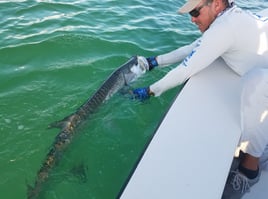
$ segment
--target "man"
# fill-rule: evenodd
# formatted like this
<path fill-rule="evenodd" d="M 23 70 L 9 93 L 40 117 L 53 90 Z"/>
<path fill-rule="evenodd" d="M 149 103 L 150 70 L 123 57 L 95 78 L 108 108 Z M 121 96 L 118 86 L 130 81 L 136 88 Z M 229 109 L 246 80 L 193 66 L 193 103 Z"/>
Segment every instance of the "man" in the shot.
<path fill-rule="evenodd" d="M 147 58 L 139 57 L 139 62 L 145 66 L 149 71 L 158 66 L 161 67 L 182 61 L 180 65 L 175 68 L 168 73 L 161 79 L 148 87 L 133 89 L 134 97 L 142 100 L 147 99 L 151 96 L 159 96 L 165 91 L 185 82 L 189 78 L 208 66 L 220 56 L 233 71 L 240 75 L 243 82 L 243 88 L 241 96 L 241 128 L 242 133 L 241 140 L 241 153 L 240 158 L 235 159 L 228 177 L 222 198 L 228 199 L 240 198 L 249 190 L 251 186 L 258 182 L 262 167 L 265 163 L 268 169 L 268 80 L 268 18 L 257 16 L 246 12 L 234 5 L 233 0 L 188 0 L 186 4 L 178 10 L 181 13 L 189 13 L 191 16 L 191 21 L 197 25 L 202 34 L 202 36 L 191 44 L 177 49 L 167 54 Z"/>

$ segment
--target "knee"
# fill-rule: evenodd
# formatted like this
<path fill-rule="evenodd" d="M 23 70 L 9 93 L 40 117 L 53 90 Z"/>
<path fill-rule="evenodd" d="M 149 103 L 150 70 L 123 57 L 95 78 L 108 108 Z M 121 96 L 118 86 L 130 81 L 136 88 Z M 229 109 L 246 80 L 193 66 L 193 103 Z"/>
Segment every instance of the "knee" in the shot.
<path fill-rule="evenodd" d="M 261 84 L 265 81 L 267 81 L 268 75 L 268 71 L 267 69 L 263 69 L 259 68 L 250 71 L 245 74 L 242 78 L 243 89 L 246 90 L 250 90 L 250 92 L 252 92 Z"/>

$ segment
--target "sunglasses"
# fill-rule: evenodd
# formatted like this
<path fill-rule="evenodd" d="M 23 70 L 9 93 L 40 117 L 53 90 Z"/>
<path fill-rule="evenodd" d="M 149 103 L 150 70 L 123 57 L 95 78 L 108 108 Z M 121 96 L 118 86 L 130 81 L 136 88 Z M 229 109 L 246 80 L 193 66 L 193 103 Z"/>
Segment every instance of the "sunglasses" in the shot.
<path fill-rule="evenodd" d="M 207 5 L 207 3 L 205 3 L 205 4 L 197 8 L 196 8 L 189 12 L 189 13 L 191 16 L 196 18 L 197 17 L 200 15 L 200 11 L 203 7 Z"/>

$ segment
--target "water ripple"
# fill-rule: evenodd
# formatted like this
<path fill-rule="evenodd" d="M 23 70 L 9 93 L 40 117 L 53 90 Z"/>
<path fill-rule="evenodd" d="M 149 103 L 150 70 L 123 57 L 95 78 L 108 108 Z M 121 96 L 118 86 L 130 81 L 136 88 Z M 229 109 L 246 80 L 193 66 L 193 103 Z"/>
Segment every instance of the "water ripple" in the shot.
<path fill-rule="evenodd" d="M 2 141 L 0 145 L 0 190 L 2 198 L 25 198 L 26 193 L 25 178 L 33 183 L 36 172 L 55 136 L 58 131 L 54 130 L 48 132 L 46 128 L 49 123 L 60 119 L 74 111 L 95 91 L 114 69 L 123 63 L 130 57 L 137 54 L 149 56 L 166 52 L 192 41 L 200 34 L 194 25 L 190 23 L 190 17 L 186 15 L 178 15 L 177 10 L 185 1 L 163 0 L 133 0 L 129 1 L 121 0 L 0 0 L 0 35 L 1 39 L 0 48 L 0 137 Z M 81 185 L 58 183 L 52 180 L 48 184 L 55 196 L 47 197 L 48 189 L 44 189 L 44 198 L 113 198 L 117 193 L 147 139 L 150 135 L 175 92 L 170 92 L 158 99 L 152 100 L 145 105 L 126 100 L 118 96 L 105 103 L 103 107 L 90 121 L 83 130 L 85 137 L 81 137 L 71 148 L 63 161 L 66 165 L 70 165 L 74 162 L 83 160 L 90 165 L 90 183 L 81 189 Z M 165 71 L 156 70 L 137 82 L 134 86 L 145 86 L 163 76 Z M 250 1 L 237 0 L 236 2 L 247 8 L 253 9 L 258 11 L 266 5 L 266 0 Z M 67 158 L 70 162 L 66 163 Z"/>

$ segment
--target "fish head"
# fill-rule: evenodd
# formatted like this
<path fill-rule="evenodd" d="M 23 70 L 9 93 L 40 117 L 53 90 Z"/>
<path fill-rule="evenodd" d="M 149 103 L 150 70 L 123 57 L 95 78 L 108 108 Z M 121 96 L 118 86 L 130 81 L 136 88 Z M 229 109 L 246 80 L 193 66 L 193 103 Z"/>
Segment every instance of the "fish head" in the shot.
<path fill-rule="evenodd" d="M 149 70 L 149 65 L 145 57 L 141 56 L 138 56 L 137 59 L 137 63 L 133 65 L 130 69 L 132 73 L 133 73 L 138 77 L 139 77 L 145 73 Z"/>

